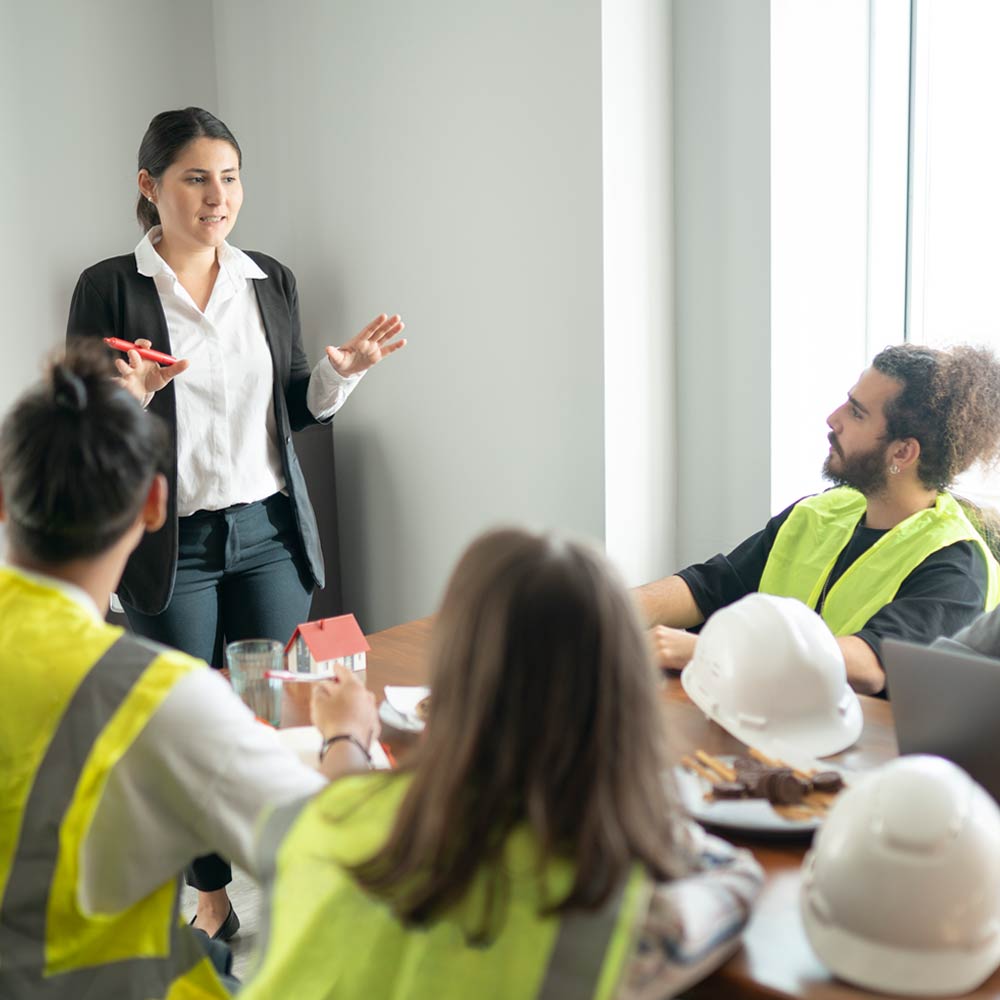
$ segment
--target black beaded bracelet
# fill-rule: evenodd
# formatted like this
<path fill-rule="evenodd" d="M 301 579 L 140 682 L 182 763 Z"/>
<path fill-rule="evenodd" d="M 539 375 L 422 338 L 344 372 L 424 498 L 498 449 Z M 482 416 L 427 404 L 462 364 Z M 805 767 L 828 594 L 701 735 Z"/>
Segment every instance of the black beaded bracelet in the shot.
<path fill-rule="evenodd" d="M 330 747 L 338 741 L 347 741 L 354 745 L 363 755 L 370 769 L 372 766 L 371 756 L 368 750 L 357 737 L 352 734 L 344 733 L 336 734 L 324 740 L 319 751 L 319 761 L 322 762 Z"/>

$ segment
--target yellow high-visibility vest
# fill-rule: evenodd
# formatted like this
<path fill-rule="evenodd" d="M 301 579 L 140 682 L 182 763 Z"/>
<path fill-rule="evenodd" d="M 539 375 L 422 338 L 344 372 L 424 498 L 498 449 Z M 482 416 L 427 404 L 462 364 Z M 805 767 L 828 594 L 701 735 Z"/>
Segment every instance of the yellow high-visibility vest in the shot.
<path fill-rule="evenodd" d="M 270 896 L 270 938 L 265 944 L 262 965 L 240 994 L 242 1000 L 346 998 L 477 1000 L 559 1000 L 566 997 L 611 998 L 632 949 L 633 933 L 648 907 L 649 883 L 637 866 L 613 901 L 595 913 L 576 913 L 562 919 L 538 914 L 545 903 L 563 899 L 572 882 L 570 863 L 548 863 L 540 883 L 534 839 L 524 827 L 508 836 L 499 862 L 507 877 L 502 923 L 488 946 L 475 946 L 467 940 L 484 903 L 486 879 L 476 876 L 464 899 L 424 928 L 408 928 L 395 918 L 387 902 L 363 891 L 345 868 L 371 856 L 386 839 L 409 780 L 406 776 L 367 775 L 340 779 L 311 800 L 276 810 L 262 837 L 265 852 L 277 841 L 276 873 Z"/>
<path fill-rule="evenodd" d="M 860 630 L 878 611 L 892 601 L 905 578 L 934 552 L 960 541 L 971 541 L 978 547 L 986 563 L 988 582 L 984 610 L 990 610 L 1000 604 L 1000 566 L 954 497 L 942 491 L 933 507 L 916 512 L 888 531 L 850 565 L 828 590 L 820 613 L 835 636 L 847 636 Z M 838 487 L 798 502 L 779 529 L 762 574 L 759 592 L 796 598 L 815 609 L 837 559 L 850 540 L 867 506 L 864 495 L 849 487 Z"/>
<path fill-rule="evenodd" d="M 201 666 L 197 660 L 134 638 L 99 621 L 64 594 L 4 567 L 0 572 L 0 995 L 5 1000 L 77 1000 L 81 997 L 204 1000 L 229 996 L 191 931 L 179 921 L 179 879 L 162 886 L 121 913 L 84 914 L 77 897 L 81 848 L 110 773 L 180 677 Z"/>

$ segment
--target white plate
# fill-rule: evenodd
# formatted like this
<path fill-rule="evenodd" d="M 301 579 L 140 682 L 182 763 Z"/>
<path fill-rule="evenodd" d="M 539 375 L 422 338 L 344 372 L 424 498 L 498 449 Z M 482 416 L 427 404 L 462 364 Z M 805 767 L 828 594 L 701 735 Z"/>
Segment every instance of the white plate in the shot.
<path fill-rule="evenodd" d="M 379 713 L 383 722 L 397 729 L 410 732 L 421 732 L 426 724 L 416 713 L 416 706 L 430 694 L 430 688 L 425 686 L 384 686 L 385 699 L 380 706 Z"/>
<path fill-rule="evenodd" d="M 419 720 L 416 711 L 417 705 L 430 695 L 430 688 L 426 686 L 396 686 L 386 685 L 384 689 L 386 701 L 401 715 Z"/>
<path fill-rule="evenodd" d="M 690 815 L 699 822 L 717 828 L 742 832 L 781 835 L 809 834 L 821 825 L 822 819 L 817 817 L 806 820 L 789 820 L 778 814 L 766 799 L 713 800 L 704 797 L 711 787 L 706 780 L 679 765 L 674 768 L 675 779 L 682 804 Z M 731 755 L 719 755 L 718 759 L 730 766 L 735 758 Z M 824 764 L 824 770 L 837 770 L 828 764 Z"/>

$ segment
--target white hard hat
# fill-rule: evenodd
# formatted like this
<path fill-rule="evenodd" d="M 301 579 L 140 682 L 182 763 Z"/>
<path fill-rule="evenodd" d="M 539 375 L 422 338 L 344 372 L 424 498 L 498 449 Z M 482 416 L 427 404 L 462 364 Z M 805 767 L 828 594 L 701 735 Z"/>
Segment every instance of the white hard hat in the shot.
<path fill-rule="evenodd" d="M 796 599 L 753 593 L 711 615 L 699 636 L 692 661 L 680 675 L 684 690 L 706 715 L 743 742 L 779 757 L 792 751 L 814 757 L 835 754 L 854 744 L 862 731 L 863 719 L 860 703 L 848 684 L 843 656 L 834 636 L 820 617 Z"/>
<path fill-rule="evenodd" d="M 930 756 L 904 756 L 868 774 L 839 795 L 803 864 L 800 906 L 806 933 L 819 958 L 839 977 L 869 989 L 913 996 L 956 995 L 975 989 L 1000 965 L 1000 810 L 989 794 L 950 761 Z"/>

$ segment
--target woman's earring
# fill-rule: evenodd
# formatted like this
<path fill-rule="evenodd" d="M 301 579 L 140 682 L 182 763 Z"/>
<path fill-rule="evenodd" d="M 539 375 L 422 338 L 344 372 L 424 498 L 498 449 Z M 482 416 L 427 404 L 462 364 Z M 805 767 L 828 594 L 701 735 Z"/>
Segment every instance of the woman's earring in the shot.
<path fill-rule="evenodd" d="M 893 475 L 898 474 L 900 470 L 894 462 L 890 467 L 889 472 Z"/>

